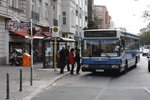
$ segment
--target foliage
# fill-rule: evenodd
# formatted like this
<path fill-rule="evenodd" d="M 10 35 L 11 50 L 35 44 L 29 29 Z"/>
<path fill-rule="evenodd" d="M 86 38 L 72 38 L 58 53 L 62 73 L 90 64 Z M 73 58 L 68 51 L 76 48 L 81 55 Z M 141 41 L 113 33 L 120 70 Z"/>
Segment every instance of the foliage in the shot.
<path fill-rule="evenodd" d="M 95 15 L 94 14 L 94 19 L 93 20 L 89 20 L 88 24 L 88 28 L 91 29 L 98 29 L 99 21 L 98 17 Z"/>
<path fill-rule="evenodd" d="M 145 9 L 143 16 L 145 19 L 150 20 L 150 11 L 146 10 Z"/>
<path fill-rule="evenodd" d="M 94 20 L 89 20 L 88 24 L 88 28 L 91 29 L 97 29 L 98 27 L 97 22 Z"/>
<path fill-rule="evenodd" d="M 140 37 L 141 46 L 142 45 L 149 45 L 150 43 L 150 31 L 145 31 L 147 32 L 144 32 L 139 35 Z"/>
<path fill-rule="evenodd" d="M 121 31 L 125 31 L 128 30 L 124 27 L 120 27 L 117 29 L 123 30 Z"/>
<path fill-rule="evenodd" d="M 144 11 L 143 17 L 147 20 L 150 20 L 150 5 L 149 7 L 148 5 L 149 9 Z"/>

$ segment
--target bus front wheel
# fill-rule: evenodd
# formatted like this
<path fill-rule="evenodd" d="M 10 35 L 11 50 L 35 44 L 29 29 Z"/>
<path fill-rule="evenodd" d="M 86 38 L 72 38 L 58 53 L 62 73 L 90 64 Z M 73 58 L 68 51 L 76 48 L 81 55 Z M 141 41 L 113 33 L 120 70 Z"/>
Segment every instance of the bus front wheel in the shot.
<path fill-rule="evenodd" d="M 138 67 L 137 66 L 138 60 L 137 56 L 135 59 L 135 63 L 134 68 Z"/>
<path fill-rule="evenodd" d="M 124 71 L 124 74 L 126 74 L 128 70 L 128 61 L 126 60 Z"/>
<path fill-rule="evenodd" d="M 150 60 L 148 60 L 148 70 L 150 73 Z"/>

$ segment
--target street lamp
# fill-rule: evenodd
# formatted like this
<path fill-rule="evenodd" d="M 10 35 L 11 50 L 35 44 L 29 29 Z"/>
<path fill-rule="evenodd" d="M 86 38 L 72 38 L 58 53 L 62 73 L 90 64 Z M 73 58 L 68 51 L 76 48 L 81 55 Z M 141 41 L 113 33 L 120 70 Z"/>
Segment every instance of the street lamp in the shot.
<path fill-rule="evenodd" d="M 32 17 L 32 0 L 30 0 L 30 6 L 31 10 L 30 15 L 31 13 L 30 17 L 30 21 L 31 25 L 30 23 L 30 28 L 31 40 L 30 38 L 31 44 L 31 61 L 30 74 L 30 85 L 32 85 L 33 81 L 32 83 L 33 77 L 33 31 L 32 26 L 33 28 Z"/>

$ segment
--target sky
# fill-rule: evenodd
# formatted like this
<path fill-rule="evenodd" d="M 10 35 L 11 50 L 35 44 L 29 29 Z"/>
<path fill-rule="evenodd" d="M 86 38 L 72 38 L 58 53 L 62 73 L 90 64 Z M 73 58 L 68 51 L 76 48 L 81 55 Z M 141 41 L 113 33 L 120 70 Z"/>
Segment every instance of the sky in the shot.
<path fill-rule="evenodd" d="M 114 23 L 115 28 L 121 27 L 126 28 L 127 31 L 135 34 L 138 34 L 140 29 L 146 27 L 148 23 L 148 21 L 144 20 L 146 19 L 142 17 L 145 10 L 150 10 L 150 0 L 94 0 L 94 4 L 97 5 L 104 5 L 106 6 L 110 16 L 112 17 L 112 20 Z"/>

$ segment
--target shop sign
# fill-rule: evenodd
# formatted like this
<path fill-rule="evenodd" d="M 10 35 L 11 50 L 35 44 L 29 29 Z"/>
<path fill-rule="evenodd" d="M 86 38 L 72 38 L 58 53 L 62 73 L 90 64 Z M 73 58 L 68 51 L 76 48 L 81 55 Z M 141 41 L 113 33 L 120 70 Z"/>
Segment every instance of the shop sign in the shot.
<path fill-rule="evenodd" d="M 15 22 L 13 25 L 13 28 L 19 28 L 26 27 L 30 27 L 30 22 L 26 22 L 22 23 Z"/>
<path fill-rule="evenodd" d="M 13 31 L 28 31 L 28 30 L 30 27 L 30 22 L 23 22 L 25 23 L 20 22 L 20 20 L 16 17 L 15 16 L 10 20 L 8 21 L 7 25 L 7 29 Z"/>

